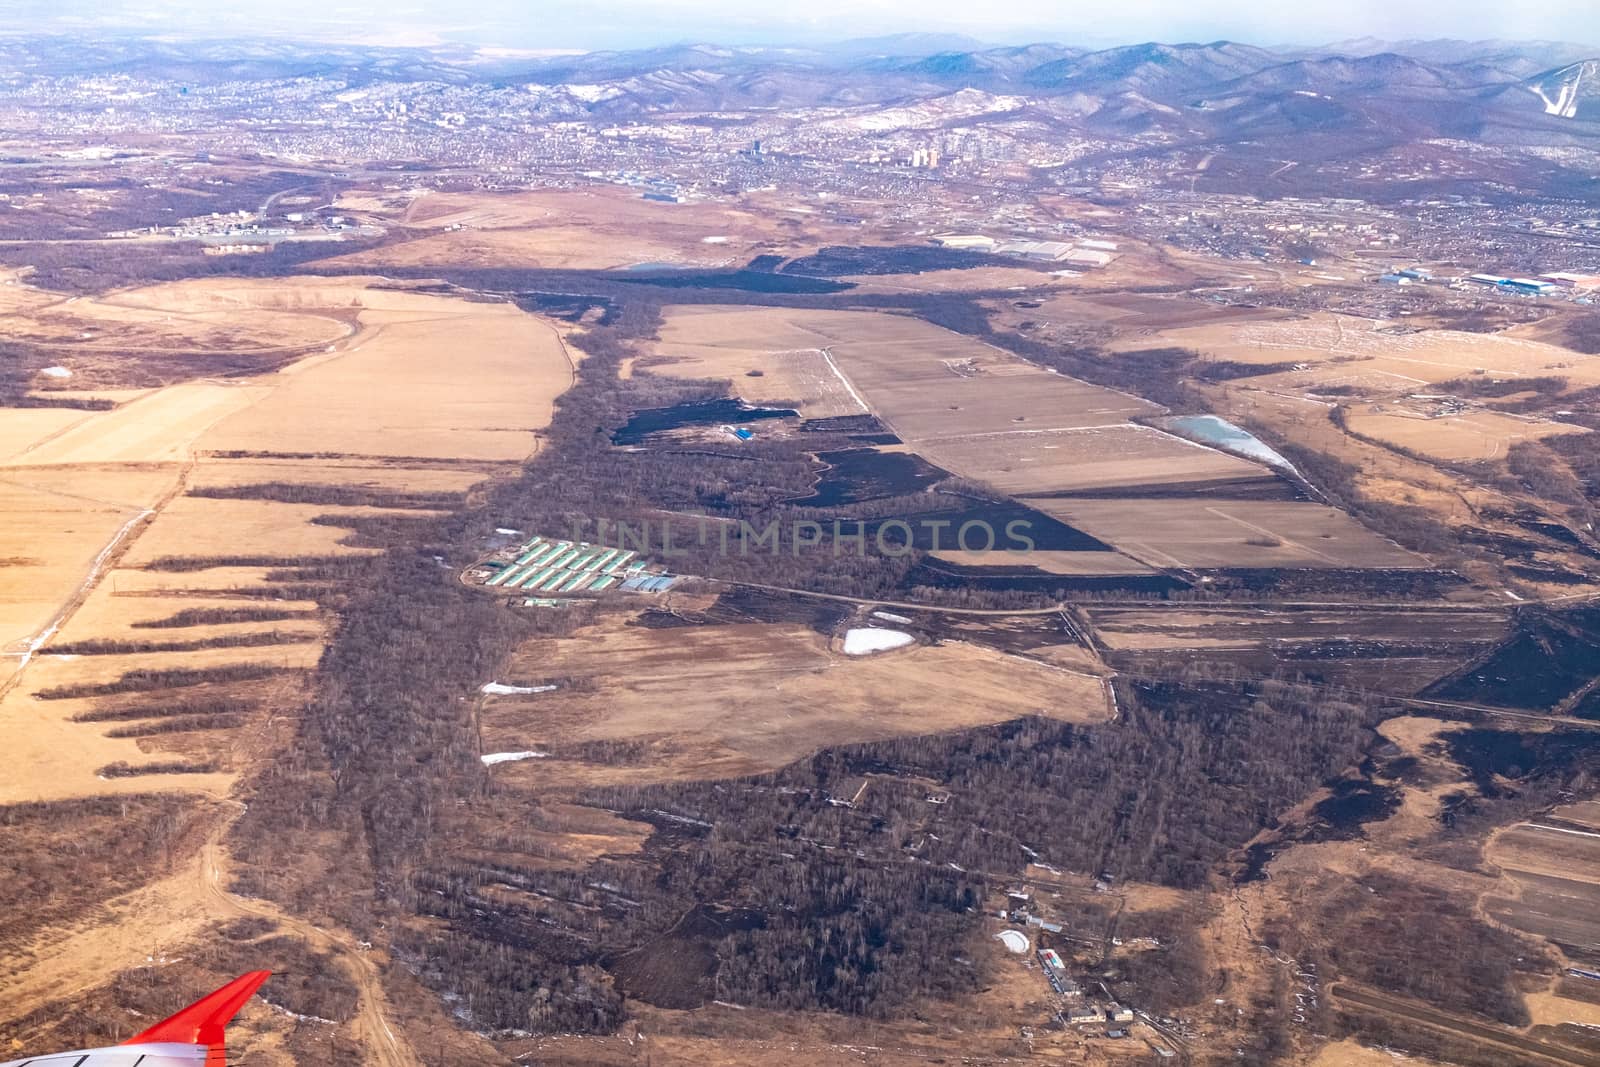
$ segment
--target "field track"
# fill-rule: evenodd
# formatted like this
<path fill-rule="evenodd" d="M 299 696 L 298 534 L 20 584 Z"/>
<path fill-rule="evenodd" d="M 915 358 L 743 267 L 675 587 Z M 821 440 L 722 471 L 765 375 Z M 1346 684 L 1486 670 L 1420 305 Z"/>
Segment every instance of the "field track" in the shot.
<path fill-rule="evenodd" d="M 347 1027 L 367 1052 L 367 1062 L 386 1067 L 421 1067 L 422 1062 L 388 1023 L 389 1006 L 381 985 L 378 963 L 350 935 L 328 930 L 278 909 L 267 901 L 235 895 L 227 889 L 227 853 L 223 841 L 244 807 L 234 800 L 223 801 L 238 808 L 232 815 L 219 812 L 202 848 L 187 868 L 158 883 L 108 903 L 109 920 L 93 921 L 52 942 L 26 968 L 0 979 L 0 997 L 9 1002 L 60 1000 L 97 988 L 119 971 L 142 964 L 154 951 L 179 945 L 186 938 L 202 932 L 205 925 L 246 917 L 264 918 L 312 946 L 340 957 L 359 996 L 358 1011 Z"/>
<path fill-rule="evenodd" d="M 1441 1011 L 1424 1004 L 1384 993 L 1373 992 L 1342 982 L 1330 988 L 1331 998 L 1348 1006 L 1417 1024 L 1486 1045 L 1512 1051 L 1539 1061 L 1582 1067 L 1600 1067 L 1600 1056 L 1537 1041 L 1511 1030 Z"/>

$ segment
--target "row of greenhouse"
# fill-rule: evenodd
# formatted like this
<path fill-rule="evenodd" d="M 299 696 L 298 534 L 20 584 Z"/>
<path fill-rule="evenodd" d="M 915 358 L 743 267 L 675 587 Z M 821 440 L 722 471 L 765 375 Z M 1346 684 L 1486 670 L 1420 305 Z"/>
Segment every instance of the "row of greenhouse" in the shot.
<path fill-rule="evenodd" d="M 485 565 L 498 570 L 483 583 L 491 587 L 557 593 L 585 591 L 598 592 L 645 574 L 645 565 L 633 551 L 562 540 L 547 540 L 537 536 L 523 547 L 513 563 Z"/>

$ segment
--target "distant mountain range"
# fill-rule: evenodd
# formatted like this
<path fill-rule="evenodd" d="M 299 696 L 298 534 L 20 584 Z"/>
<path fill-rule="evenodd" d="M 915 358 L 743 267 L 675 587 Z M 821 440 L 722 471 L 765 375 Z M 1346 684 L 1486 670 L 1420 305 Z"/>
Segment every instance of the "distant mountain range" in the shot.
<path fill-rule="evenodd" d="M 0 39 L 0 65 L 10 82 L 33 77 L 123 73 L 190 85 L 315 77 L 334 79 L 353 87 L 388 82 L 523 87 L 552 117 L 612 119 L 789 108 L 920 107 L 924 115 L 939 112 L 934 102 L 973 92 L 1014 101 L 998 108 L 975 106 L 970 95 L 957 111 L 967 116 L 1016 112 L 1022 99 L 1038 118 L 1116 137 L 1159 133 L 1171 138 L 1224 140 L 1304 131 L 1393 130 L 1411 134 L 1521 143 L 1595 145 L 1600 134 L 1600 54 L 1579 46 L 1557 42 L 1349 41 L 1322 48 L 1264 48 L 1223 41 L 1199 44 L 1148 43 L 1094 50 L 1056 44 L 993 47 L 959 37 L 913 34 L 853 41 L 826 48 L 733 47 L 688 43 L 644 50 L 541 56 L 466 48 L 391 48 L 257 42 L 41 37 Z"/>
<path fill-rule="evenodd" d="M 1055 119 L 1108 135 L 1168 134 L 1173 137 L 1223 140 L 1306 130 L 1389 129 L 1416 134 L 1529 143 L 1593 143 L 1600 130 L 1595 58 L 1578 46 L 1546 42 L 1356 42 L 1340 48 L 1276 50 L 1223 41 L 1200 44 L 1148 43 L 1096 50 L 1053 44 L 948 48 L 944 38 L 891 38 L 823 50 L 737 48 L 691 45 L 631 52 L 592 53 L 500 67 L 492 76 L 546 86 L 553 91 L 581 85 L 589 111 L 617 117 L 666 112 L 738 111 L 751 108 L 885 105 L 936 100 L 964 90 L 1028 99 Z"/>

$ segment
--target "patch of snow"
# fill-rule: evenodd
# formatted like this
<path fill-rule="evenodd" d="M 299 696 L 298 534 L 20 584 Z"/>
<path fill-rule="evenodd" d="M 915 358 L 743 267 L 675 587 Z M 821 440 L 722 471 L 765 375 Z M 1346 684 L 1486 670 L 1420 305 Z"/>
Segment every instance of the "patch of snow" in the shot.
<path fill-rule="evenodd" d="M 494 753 L 481 756 L 482 763 L 487 766 L 491 766 L 501 763 L 521 761 L 531 759 L 547 758 L 548 754 L 543 752 L 530 750 L 526 751 Z"/>
<path fill-rule="evenodd" d="M 52 366 L 43 369 L 40 373 L 46 377 L 58 379 L 63 379 L 71 377 L 72 373 L 68 368 L 61 366 Z"/>
<path fill-rule="evenodd" d="M 1008 929 L 996 935 L 1010 952 L 1017 954 L 1024 954 L 1028 951 L 1029 941 L 1026 935 L 1018 931 Z"/>
<path fill-rule="evenodd" d="M 332 1026 L 339 1025 L 334 1020 L 294 1012 L 263 997 L 262 1000 L 273 1010 L 301 1022 Z"/>
<path fill-rule="evenodd" d="M 894 649 L 913 643 L 915 639 L 911 635 L 898 631 L 871 627 L 847 629 L 843 644 L 843 651 L 849 655 L 865 655 Z"/>
<path fill-rule="evenodd" d="M 912 624 L 913 619 L 881 610 L 872 612 L 872 617 L 894 623 L 906 625 Z"/>
<path fill-rule="evenodd" d="M 967 88 L 945 96 L 933 98 L 914 104 L 897 107 L 878 108 L 829 121 L 828 126 L 865 132 L 885 132 L 899 129 L 936 127 L 954 120 L 1019 111 L 1030 102 L 1024 97 L 989 94 L 980 90 Z"/>
<path fill-rule="evenodd" d="M 1578 118 L 1580 105 L 1592 100 L 1596 97 L 1595 81 L 1600 78 L 1600 63 L 1592 59 L 1576 63 L 1546 75 L 1541 82 L 1525 87 L 1539 97 L 1547 114 L 1569 119 Z M 1555 95 L 1553 99 L 1550 94 L 1551 90 Z"/>
<path fill-rule="evenodd" d="M 503 528 L 496 528 L 495 533 L 504 536 L 513 536 L 518 535 L 521 531 L 514 529 L 501 527 Z"/>
<path fill-rule="evenodd" d="M 677 823 L 708 828 L 714 826 L 711 822 L 671 813 L 658 809 L 652 809 L 651 813 L 660 817 Z"/>
<path fill-rule="evenodd" d="M 481 687 L 481 693 L 492 695 L 515 695 L 534 694 L 552 691 L 556 689 L 556 685 L 530 686 L 515 686 L 494 682 L 490 682 Z"/>
<path fill-rule="evenodd" d="M 592 104 L 611 99 L 621 95 L 623 91 L 615 86 L 611 86 L 595 84 L 569 84 L 563 87 L 568 94 L 581 101 Z"/>

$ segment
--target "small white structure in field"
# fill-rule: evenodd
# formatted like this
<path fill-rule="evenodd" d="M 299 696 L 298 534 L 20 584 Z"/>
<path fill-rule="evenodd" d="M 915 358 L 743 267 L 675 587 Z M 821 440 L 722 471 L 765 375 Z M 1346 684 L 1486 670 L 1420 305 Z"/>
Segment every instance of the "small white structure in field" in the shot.
<path fill-rule="evenodd" d="M 1029 941 L 1026 935 L 1019 931 L 1008 929 L 996 935 L 1010 952 L 1017 954 L 1025 954 L 1029 947 Z"/>
<path fill-rule="evenodd" d="M 843 651 L 849 655 L 867 655 L 902 647 L 914 642 L 915 638 L 911 635 L 898 631 L 872 627 L 847 629 L 843 643 Z"/>

